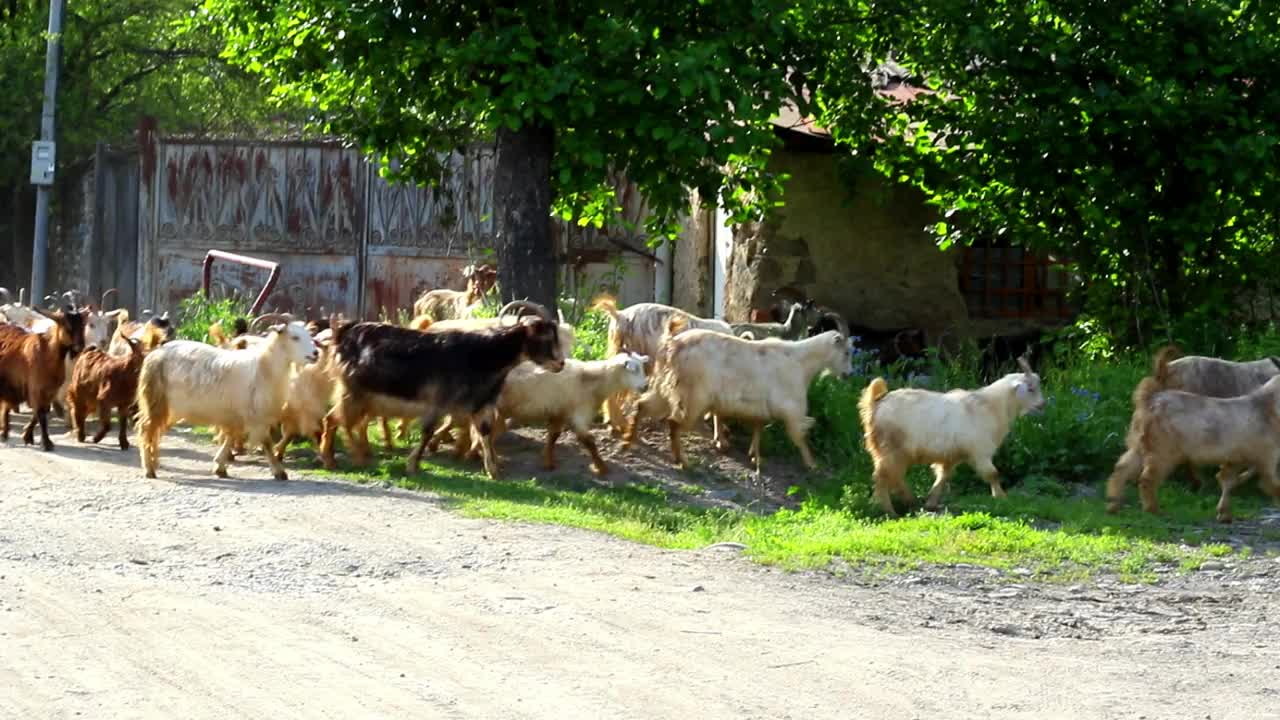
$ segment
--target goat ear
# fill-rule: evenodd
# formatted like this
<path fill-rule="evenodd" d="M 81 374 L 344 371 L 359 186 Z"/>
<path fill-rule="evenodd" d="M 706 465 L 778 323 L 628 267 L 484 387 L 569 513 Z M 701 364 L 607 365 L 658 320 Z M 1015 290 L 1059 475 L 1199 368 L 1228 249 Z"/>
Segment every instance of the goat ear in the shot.
<path fill-rule="evenodd" d="M 1026 355 L 1018 356 L 1017 362 L 1022 371 L 1028 374 L 1033 374 L 1033 371 L 1029 363 Z"/>
<path fill-rule="evenodd" d="M 644 355 L 635 355 L 636 360 L 643 366 L 649 364 L 651 360 L 650 356 Z"/>

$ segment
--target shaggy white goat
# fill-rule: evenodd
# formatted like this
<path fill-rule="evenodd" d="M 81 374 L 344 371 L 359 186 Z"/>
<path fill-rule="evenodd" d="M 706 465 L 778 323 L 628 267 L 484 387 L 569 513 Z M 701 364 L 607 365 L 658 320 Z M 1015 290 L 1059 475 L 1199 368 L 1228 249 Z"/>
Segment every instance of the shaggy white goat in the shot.
<path fill-rule="evenodd" d="M 567 425 L 590 456 L 592 471 L 600 475 L 607 474 L 607 468 L 591 435 L 590 427 L 604 399 L 621 390 L 642 392 L 648 383 L 645 368 L 650 358 L 632 353 L 620 353 L 605 360 L 586 362 L 567 359 L 562 372 L 552 373 L 530 362 L 521 363 L 508 374 L 497 405 L 497 420 L 494 425 L 492 436 L 495 440 L 503 433 L 507 419 L 522 423 L 545 423 L 548 429 L 543 464 L 552 471 L 556 466 L 554 452 L 557 439 Z"/>
<path fill-rule="evenodd" d="M 943 393 L 906 387 L 889 393 L 885 380 L 876 377 L 863 392 L 859 405 L 866 446 L 874 462 L 874 497 L 888 516 L 896 516 L 891 497 L 894 493 L 912 506 L 917 501 L 903 480 L 907 469 L 914 464 L 932 464 L 936 478 L 924 506 L 928 509 L 936 509 L 955 465 L 967 461 L 990 486 L 993 497 L 1006 497 L 992 459 L 1017 418 L 1029 412 L 1039 412 L 1045 405 L 1040 380 L 1023 357 L 1017 361 L 1024 372 L 1009 374 L 982 388 L 975 390 L 958 389 Z"/>
<path fill-rule="evenodd" d="M 629 447 L 642 414 L 668 417 L 673 457 L 678 468 L 685 465 L 679 436 L 708 411 L 722 418 L 738 418 L 754 424 L 751 451 L 758 474 L 762 460 L 759 445 L 761 429 L 769 420 L 781 419 L 791 440 L 799 449 L 806 467 L 816 467 L 805 437 L 814 420 L 807 415 L 808 388 L 813 379 L 823 370 L 842 375 L 853 372 L 848 342 L 834 330 L 800 341 L 769 339 L 750 341 L 709 330 L 684 330 L 684 318 L 677 316 L 670 323 L 654 373 L 653 385 L 639 400 L 626 429 L 624 447 Z"/>
<path fill-rule="evenodd" d="M 139 418 L 138 424 L 143 464 L 147 478 L 157 477 L 160 438 L 170 426 L 181 419 L 193 424 L 217 426 L 225 437 L 215 460 L 215 475 L 226 478 L 232 450 L 232 437 L 243 431 L 249 444 L 259 446 L 270 464 L 275 478 L 284 481 L 288 476 L 270 446 L 270 429 L 278 423 L 287 397 L 290 367 L 315 361 L 318 357 L 316 345 L 302 322 L 273 326 L 269 342 L 242 350 L 227 350 L 192 341 L 172 341 L 149 354 L 143 364 L 138 391 Z"/>

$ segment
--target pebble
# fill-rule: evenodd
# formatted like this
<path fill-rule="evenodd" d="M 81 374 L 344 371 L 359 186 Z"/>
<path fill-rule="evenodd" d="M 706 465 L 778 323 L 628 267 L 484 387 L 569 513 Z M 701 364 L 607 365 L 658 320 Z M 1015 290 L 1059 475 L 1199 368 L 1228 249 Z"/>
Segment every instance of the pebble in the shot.
<path fill-rule="evenodd" d="M 1224 563 L 1216 561 L 1207 561 L 1202 563 L 1199 570 L 1204 571 L 1223 571 L 1226 567 Z"/>
<path fill-rule="evenodd" d="M 697 585 L 692 588 L 692 592 L 705 592 L 705 588 L 701 585 Z"/>

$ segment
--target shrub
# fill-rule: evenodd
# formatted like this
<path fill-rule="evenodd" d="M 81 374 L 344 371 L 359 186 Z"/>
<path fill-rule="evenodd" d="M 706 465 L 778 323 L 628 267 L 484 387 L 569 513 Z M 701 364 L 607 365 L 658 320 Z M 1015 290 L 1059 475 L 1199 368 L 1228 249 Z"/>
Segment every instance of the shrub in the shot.
<path fill-rule="evenodd" d="M 212 300 L 197 292 L 179 303 L 177 333 L 179 339 L 209 342 L 208 329 L 214 322 L 220 322 L 228 332 L 235 319 L 247 317 L 249 307 L 245 301 L 236 297 L 229 297 L 216 300 Z"/>

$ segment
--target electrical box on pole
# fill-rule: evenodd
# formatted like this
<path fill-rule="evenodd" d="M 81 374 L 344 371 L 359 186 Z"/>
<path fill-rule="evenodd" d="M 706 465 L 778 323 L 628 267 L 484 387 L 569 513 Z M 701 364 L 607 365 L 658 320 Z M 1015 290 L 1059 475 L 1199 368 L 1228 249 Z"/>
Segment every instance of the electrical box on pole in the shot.
<path fill-rule="evenodd" d="M 48 186 L 53 184 L 55 173 L 56 143 L 52 141 L 37 141 L 32 144 L 30 183 L 37 185 Z"/>

